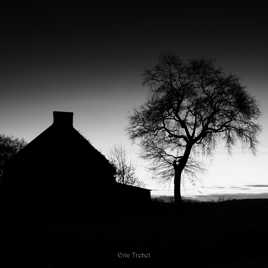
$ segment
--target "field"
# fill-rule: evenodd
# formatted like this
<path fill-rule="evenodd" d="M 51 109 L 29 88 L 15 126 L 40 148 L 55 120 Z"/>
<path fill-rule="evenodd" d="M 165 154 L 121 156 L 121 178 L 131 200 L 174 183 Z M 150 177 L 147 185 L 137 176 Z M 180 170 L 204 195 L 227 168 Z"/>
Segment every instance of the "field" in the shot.
<path fill-rule="evenodd" d="M 141 211 L 134 215 L 129 211 L 124 211 L 120 214 L 108 213 L 101 213 L 85 223 L 59 224 L 48 224 L 48 267 L 90 267 L 93 263 L 106 264 L 160 264 L 175 265 L 179 267 L 268 267 L 268 251 L 267 247 L 268 239 L 268 226 L 266 217 L 268 209 L 268 200 L 240 200 L 202 203 L 185 201 L 179 208 L 172 204 L 154 200 L 149 211 Z"/>

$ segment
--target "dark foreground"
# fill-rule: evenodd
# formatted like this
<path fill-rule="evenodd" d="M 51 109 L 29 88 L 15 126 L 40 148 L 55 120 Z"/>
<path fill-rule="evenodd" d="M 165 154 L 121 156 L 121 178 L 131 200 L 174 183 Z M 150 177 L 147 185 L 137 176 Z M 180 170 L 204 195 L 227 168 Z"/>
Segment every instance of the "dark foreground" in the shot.
<path fill-rule="evenodd" d="M 1 206 L 2 219 L 6 224 L 1 235 L 1 241 L 3 246 L 2 255 L 7 258 L 10 266 L 6 265 L 1 267 L 15 267 L 12 263 L 27 264 L 34 263 L 36 268 L 45 263 L 49 267 L 99 267 L 104 264 L 109 265 L 131 264 L 162 265 L 181 267 L 268 267 L 268 229 L 267 218 L 268 204 L 267 200 L 242 200 L 240 201 L 227 201 L 219 203 L 199 203 L 185 202 L 180 207 L 176 207 L 171 204 L 153 202 L 151 207 L 134 212 L 126 210 L 119 213 L 111 210 L 90 214 L 81 221 L 74 219 L 68 223 L 59 219 L 55 222 L 52 217 L 44 217 L 43 209 L 32 211 L 28 216 L 29 210 L 18 202 L 12 205 L 13 209 L 7 211 L 2 208 L 12 206 Z M 48 218 L 48 231 L 45 230 Z M 48 210 L 46 215 L 50 215 Z"/>
<path fill-rule="evenodd" d="M 242 200 L 240 201 L 230 201 L 219 203 L 184 203 L 179 209 L 170 204 L 165 204 L 157 202 L 153 203 L 150 211 L 141 211 L 133 215 L 127 211 L 121 212 L 126 215 L 117 215 L 110 213 L 91 220 L 91 222 L 82 224 L 48 224 L 47 250 L 49 267 L 90 267 L 94 264 L 150 264 L 173 264 L 179 267 L 268 267 L 268 240 L 267 231 L 268 227 L 266 216 L 268 209 L 268 200 Z"/>

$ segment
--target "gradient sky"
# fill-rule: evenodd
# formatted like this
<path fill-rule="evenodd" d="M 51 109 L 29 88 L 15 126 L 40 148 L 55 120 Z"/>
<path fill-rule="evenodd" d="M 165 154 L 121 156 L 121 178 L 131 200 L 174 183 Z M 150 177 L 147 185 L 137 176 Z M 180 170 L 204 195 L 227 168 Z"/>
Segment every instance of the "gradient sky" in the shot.
<path fill-rule="evenodd" d="M 258 187 L 253 185 L 268 185 L 268 180 L 266 163 L 268 158 L 268 29 L 267 8 L 256 9 L 192 8 L 131 9 L 127 8 L 94 9 L 84 8 L 54 8 L 36 7 L 32 9 L 0 9 L 0 52 L 1 56 L 0 67 L 0 111 L 1 133 L 31 140 L 52 123 L 52 110 L 74 111 L 74 126 L 98 149 L 107 156 L 114 144 L 124 145 L 130 158 L 137 169 L 137 174 L 146 184 L 148 188 L 171 191 L 173 185 L 164 185 L 148 171 L 149 163 L 139 157 L 140 148 L 129 140 L 125 130 L 128 123 L 128 117 L 134 109 L 145 101 L 149 93 L 148 89 L 142 86 L 142 72 L 156 63 L 160 53 L 172 52 L 183 58 L 197 58 L 202 57 L 215 59 L 217 64 L 223 67 L 226 72 L 231 72 L 238 75 L 250 94 L 255 96 L 262 112 L 260 123 L 263 127 L 256 157 L 238 145 L 231 156 L 227 154 L 220 143 L 212 158 L 203 159 L 207 171 L 199 175 L 196 187 L 185 181 L 183 195 L 216 191 L 221 187 L 228 189 L 235 187 L 242 192 L 245 184 L 255 192 L 265 191 L 266 187 Z"/>

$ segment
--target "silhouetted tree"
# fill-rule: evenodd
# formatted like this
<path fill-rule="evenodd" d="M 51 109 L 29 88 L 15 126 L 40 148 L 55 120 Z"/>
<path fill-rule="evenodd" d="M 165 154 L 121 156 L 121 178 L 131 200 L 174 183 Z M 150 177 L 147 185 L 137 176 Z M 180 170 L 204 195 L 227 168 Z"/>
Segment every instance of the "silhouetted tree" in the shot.
<path fill-rule="evenodd" d="M 0 135 L 0 182 L 2 181 L 1 176 L 2 178 L 7 161 L 20 150 L 26 145 L 26 142 L 22 139 L 14 138 L 4 135 Z"/>
<path fill-rule="evenodd" d="M 249 95 L 236 76 L 232 74 L 227 74 L 221 69 L 215 66 L 212 61 L 203 59 L 185 61 L 174 55 L 161 56 L 156 66 L 144 72 L 144 84 L 150 87 L 151 95 L 145 103 L 130 116 L 128 132 L 132 140 L 139 140 L 144 152 L 143 157 L 152 160 L 153 168 L 160 170 L 161 175 L 169 178 L 174 177 L 174 198 L 178 204 L 181 199 L 181 178 L 183 172 L 195 173 L 199 166 L 199 162 L 192 157 L 194 152 L 211 153 L 215 147 L 217 139 L 224 139 L 229 152 L 238 139 L 248 146 L 255 153 L 257 140 L 256 136 L 260 129 L 257 121 L 260 111 L 254 98 Z"/>
<path fill-rule="evenodd" d="M 114 146 L 110 154 L 110 160 L 112 164 L 116 167 L 116 181 L 119 183 L 135 186 L 144 186 L 143 182 L 141 182 L 138 178 L 135 173 L 135 168 L 131 162 L 127 158 L 125 149 L 121 146 Z"/>

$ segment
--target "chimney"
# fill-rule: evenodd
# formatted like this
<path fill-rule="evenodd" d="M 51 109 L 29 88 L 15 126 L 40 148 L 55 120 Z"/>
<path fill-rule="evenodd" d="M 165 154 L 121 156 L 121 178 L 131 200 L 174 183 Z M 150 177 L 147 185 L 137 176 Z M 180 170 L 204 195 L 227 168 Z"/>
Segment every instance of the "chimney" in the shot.
<path fill-rule="evenodd" d="M 55 126 L 64 127 L 73 127 L 73 112 L 54 111 L 53 111 L 53 123 Z"/>

